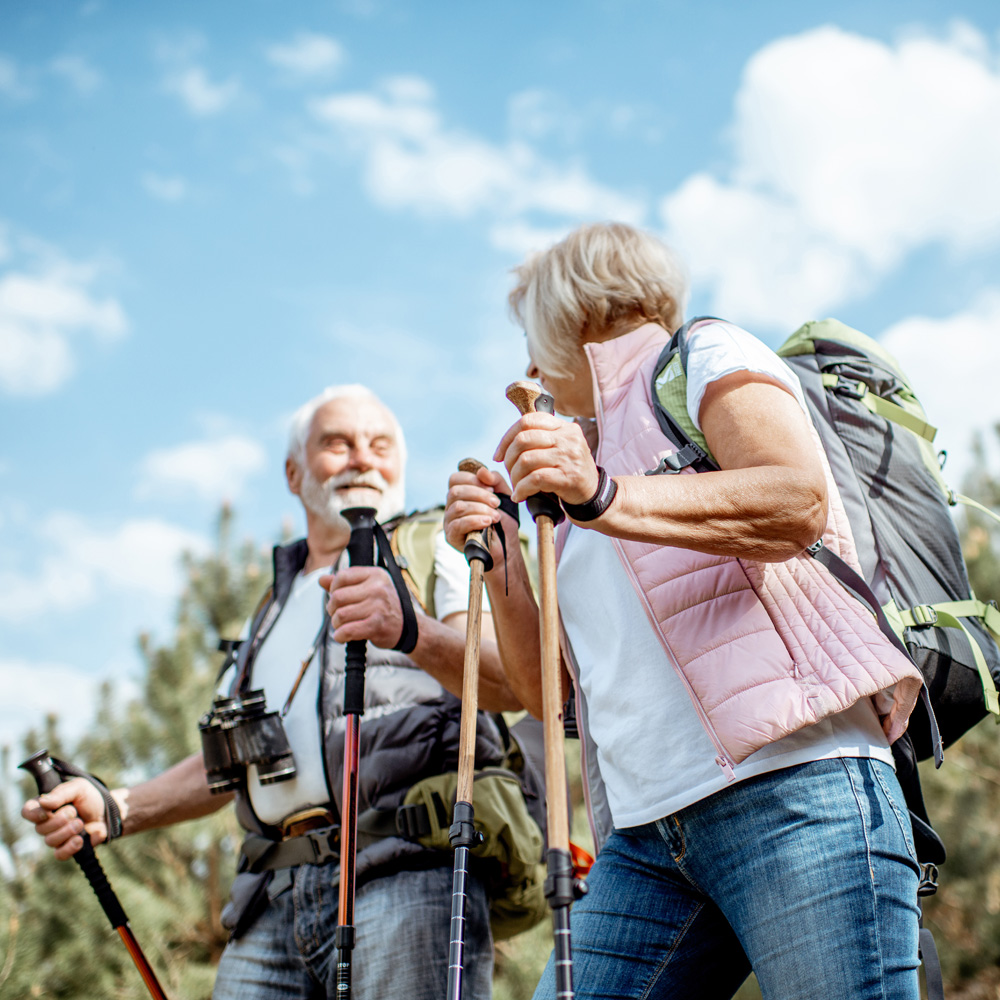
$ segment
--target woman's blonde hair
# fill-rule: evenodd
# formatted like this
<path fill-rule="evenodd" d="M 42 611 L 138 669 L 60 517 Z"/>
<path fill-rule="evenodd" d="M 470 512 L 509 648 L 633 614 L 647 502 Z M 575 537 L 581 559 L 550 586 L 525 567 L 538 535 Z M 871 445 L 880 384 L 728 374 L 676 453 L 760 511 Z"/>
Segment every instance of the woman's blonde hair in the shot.
<path fill-rule="evenodd" d="M 688 292 L 687 274 L 678 256 L 656 237 L 618 222 L 584 225 L 547 250 L 533 255 L 513 271 L 518 280 L 509 297 L 510 312 L 525 331 L 532 360 L 544 373 L 566 377 L 577 367 L 582 343 L 592 340 L 606 340 L 621 335 L 646 322 L 655 322 L 671 332 L 681 325 Z"/>

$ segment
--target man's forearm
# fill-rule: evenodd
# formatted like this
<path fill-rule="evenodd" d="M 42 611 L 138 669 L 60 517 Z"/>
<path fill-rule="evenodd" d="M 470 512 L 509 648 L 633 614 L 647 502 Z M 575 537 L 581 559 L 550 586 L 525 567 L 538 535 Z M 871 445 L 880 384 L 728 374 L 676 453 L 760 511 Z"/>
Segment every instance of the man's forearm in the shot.
<path fill-rule="evenodd" d="M 218 810 L 232 799 L 232 794 L 211 795 L 207 784 L 202 755 L 198 753 L 185 759 L 154 778 L 132 787 L 115 789 L 112 794 L 118 803 L 122 817 L 124 834 L 130 834 L 197 818 Z"/>
<path fill-rule="evenodd" d="M 410 655 L 417 664 L 458 698 L 462 696 L 466 639 L 467 614 L 453 614 L 444 623 L 428 617 L 419 618 L 419 636 L 417 645 Z M 520 710 L 523 706 L 510 687 L 501 665 L 497 644 L 493 639 L 488 615 L 484 615 L 480 647 L 478 708 L 495 712 Z"/>

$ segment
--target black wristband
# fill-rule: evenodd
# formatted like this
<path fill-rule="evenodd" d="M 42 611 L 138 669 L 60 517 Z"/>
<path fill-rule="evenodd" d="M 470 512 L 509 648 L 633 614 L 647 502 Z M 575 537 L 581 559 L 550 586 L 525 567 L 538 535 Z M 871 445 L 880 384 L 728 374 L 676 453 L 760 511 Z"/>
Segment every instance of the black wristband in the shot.
<path fill-rule="evenodd" d="M 582 522 L 594 520 L 605 512 L 612 502 L 617 492 L 617 483 L 608 475 L 603 467 L 598 466 L 599 480 L 596 492 L 590 500 L 582 504 L 570 504 L 563 501 L 562 506 L 568 516 L 575 521 Z"/>

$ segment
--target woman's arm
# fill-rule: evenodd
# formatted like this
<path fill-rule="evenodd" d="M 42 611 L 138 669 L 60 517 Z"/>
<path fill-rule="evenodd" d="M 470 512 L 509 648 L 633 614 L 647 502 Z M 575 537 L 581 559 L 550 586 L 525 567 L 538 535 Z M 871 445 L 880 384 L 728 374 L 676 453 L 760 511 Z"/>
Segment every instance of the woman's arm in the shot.
<path fill-rule="evenodd" d="M 632 476 L 615 477 L 619 489 L 611 505 L 600 517 L 582 526 L 616 537 L 765 561 L 783 561 L 796 555 L 822 535 L 827 518 L 827 491 L 823 466 L 806 416 L 792 394 L 772 380 L 749 372 L 736 372 L 710 384 L 699 411 L 703 434 L 722 471 L 688 475 Z M 552 491 L 571 504 L 586 503 L 597 489 L 597 469 L 578 427 L 541 413 L 525 416 L 507 432 L 498 449 L 510 473 L 515 500 L 541 490 Z"/>

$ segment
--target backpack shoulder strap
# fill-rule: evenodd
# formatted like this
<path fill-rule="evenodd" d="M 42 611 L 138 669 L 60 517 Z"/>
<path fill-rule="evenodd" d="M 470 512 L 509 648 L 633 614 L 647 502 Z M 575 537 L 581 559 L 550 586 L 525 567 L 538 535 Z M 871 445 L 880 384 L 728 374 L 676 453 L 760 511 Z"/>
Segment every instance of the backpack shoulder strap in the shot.
<path fill-rule="evenodd" d="M 434 563 L 434 552 L 436 537 L 443 528 L 443 505 L 425 510 L 411 513 L 396 525 L 390 536 L 391 550 L 402 572 L 406 584 L 427 615 L 435 617 L 434 588 L 436 577 Z"/>
<path fill-rule="evenodd" d="M 704 437 L 688 413 L 687 402 L 687 385 L 688 333 L 692 326 L 715 317 L 702 316 L 691 319 L 676 331 L 661 353 L 654 367 L 650 393 L 656 418 L 662 432 L 679 450 L 673 455 L 667 456 L 651 474 L 676 473 L 689 466 L 698 471 L 715 471 L 719 468 L 711 455 Z"/>

